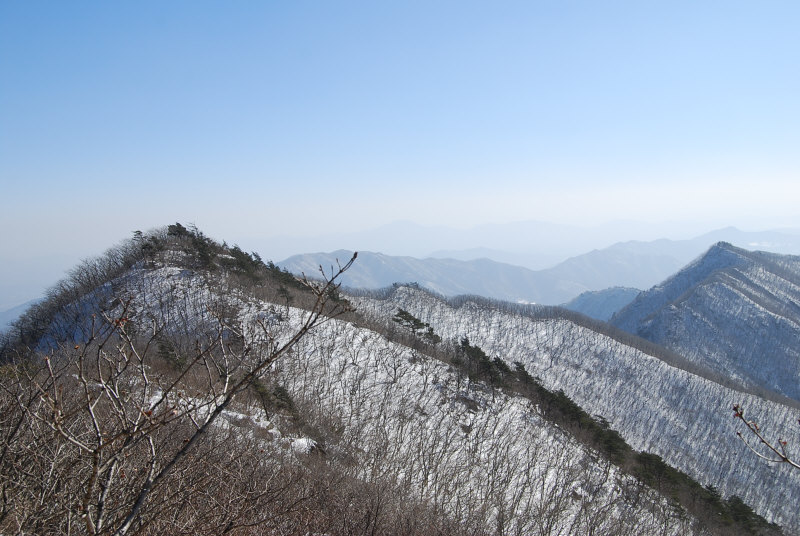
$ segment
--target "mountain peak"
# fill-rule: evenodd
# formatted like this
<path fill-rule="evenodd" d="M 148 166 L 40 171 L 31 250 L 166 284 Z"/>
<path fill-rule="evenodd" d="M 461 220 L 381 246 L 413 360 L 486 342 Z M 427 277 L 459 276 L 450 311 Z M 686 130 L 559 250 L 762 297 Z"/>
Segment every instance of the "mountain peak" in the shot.
<path fill-rule="evenodd" d="M 719 241 L 712 245 L 710 249 L 720 248 L 725 249 L 732 249 L 736 248 L 729 242 L 725 241 Z"/>
<path fill-rule="evenodd" d="M 703 366 L 728 374 L 743 385 L 756 386 L 800 400 L 798 352 L 794 344 L 785 342 L 796 340 L 800 330 L 800 259 L 791 256 L 745 250 L 719 241 L 703 255 L 663 283 L 641 294 L 610 320 L 615 326 L 667 347 L 692 359 Z"/>
<path fill-rule="evenodd" d="M 612 323 L 618 327 L 631 333 L 636 333 L 643 322 L 674 301 L 678 299 L 692 288 L 713 274 L 745 263 L 747 259 L 745 255 L 746 251 L 736 247 L 727 242 L 720 241 L 710 247 L 706 252 L 672 276 L 660 284 L 642 293 L 631 303 L 612 317 Z"/>

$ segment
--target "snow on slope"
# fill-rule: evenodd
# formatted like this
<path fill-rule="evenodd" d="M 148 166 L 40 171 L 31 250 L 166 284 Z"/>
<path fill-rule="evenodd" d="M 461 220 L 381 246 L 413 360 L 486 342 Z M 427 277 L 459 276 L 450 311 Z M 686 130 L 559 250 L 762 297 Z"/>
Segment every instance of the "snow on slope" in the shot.
<path fill-rule="evenodd" d="M 647 289 L 672 275 L 705 251 L 715 242 L 724 241 L 750 249 L 761 248 L 778 253 L 800 253 L 800 236 L 776 231 L 747 232 L 728 227 L 688 240 L 673 240 L 661 239 L 647 242 L 641 241 L 618 242 L 606 248 L 592 251 L 566 260 L 550 269 L 561 278 L 579 282 L 588 289 L 597 290 L 614 286 L 626 286 Z"/>
<path fill-rule="evenodd" d="M 644 500 L 629 502 L 637 483 L 545 421 L 528 400 L 490 392 L 468 383 L 443 364 L 387 340 L 373 332 L 334 321 L 302 343 L 301 358 L 280 363 L 277 374 L 309 414 L 316 414 L 319 427 L 338 422 L 340 433 L 334 450 L 366 461 L 366 471 L 392 475 L 401 484 L 418 490 L 427 501 L 458 519 L 469 519 L 476 511 L 487 510 L 493 524 L 501 519 L 506 529 L 529 535 L 539 533 L 538 524 L 547 524 L 553 533 L 578 534 L 594 530 L 609 534 L 623 528 L 638 534 L 657 534 L 659 518 L 669 527 L 667 531 L 678 535 L 687 531 L 690 524 L 671 513 L 667 503 L 650 492 Z M 653 500 L 659 513 L 653 519 L 644 505 Z"/>
<path fill-rule="evenodd" d="M 666 499 L 645 488 L 544 420 L 527 399 L 506 396 L 470 383 L 442 363 L 389 340 L 374 331 L 332 319 L 307 335 L 287 358 L 277 361 L 268 378 L 286 387 L 313 436 L 290 441 L 291 448 L 299 452 L 311 440 L 323 449 L 332 463 L 356 464 L 360 478 L 390 478 L 430 502 L 434 508 L 467 523 L 477 520 L 516 534 L 687 534 L 692 520 L 681 516 Z M 157 314 L 177 318 L 199 333 L 214 321 L 211 312 L 223 307 L 229 312 L 236 309 L 247 338 L 259 338 L 258 319 L 277 323 L 278 341 L 294 332 L 308 313 L 288 307 L 262 302 L 218 281 L 212 283 L 173 268 L 135 272 L 125 279 L 123 294 L 134 297 L 129 307 L 143 320 Z"/>
<path fill-rule="evenodd" d="M 612 319 L 611 323 L 620 328 L 667 347 L 706 367 L 736 379 L 743 385 L 775 391 L 800 401 L 800 304 L 800 258 L 760 252 L 751 252 L 721 243 L 711 248 L 708 252 L 664 283 L 642 294 Z"/>
<path fill-rule="evenodd" d="M 508 362 L 521 361 L 532 375 L 539 376 L 546 387 L 552 390 L 560 389 L 589 412 L 603 416 L 635 449 L 653 452 L 705 485 L 714 485 L 727 495 L 738 494 L 761 515 L 794 531 L 800 530 L 800 518 L 796 506 L 800 498 L 800 474 L 785 466 L 771 466 L 757 459 L 736 439 L 732 408 L 734 403 L 742 404 L 749 416 L 757 418 L 762 429 L 782 435 L 792 445 L 800 445 L 800 433 L 788 427 L 798 418 L 796 409 L 733 390 L 668 365 L 658 359 L 591 330 L 559 318 L 539 319 L 468 301 L 458 308 L 419 290 L 402 287 L 395 290 L 388 299 L 357 298 L 359 308 L 376 317 L 393 314 L 401 307 L 429 324 L 444 338 L 468 337 L 471 343 L 480 346 L 491 356 L 498 356 Z"/>

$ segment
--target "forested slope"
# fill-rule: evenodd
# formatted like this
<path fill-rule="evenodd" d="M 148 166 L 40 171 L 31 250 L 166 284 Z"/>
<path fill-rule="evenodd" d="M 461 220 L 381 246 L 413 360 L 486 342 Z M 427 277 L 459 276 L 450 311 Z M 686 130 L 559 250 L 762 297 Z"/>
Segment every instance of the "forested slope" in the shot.
<path fill-rule="evenodd" d="M 540 378 L 543 385 L 552 390 L 561 389 L 588 412 L 604 417 L 634 448 L 653 452 L 705 485 L 713 485 L 726 494 L 739 494 L 763 516 L 797 530 L 800 520 L 795 506 L 800 498 L 800 475 L 788 467 L 768 465 L 755 458 L 736 437 L 732 406 L 739 403 L 757 420 L 763 429 L 779 433 L 791 445 L 800 445 L 800 435 L 796 428 L 788 428 L 796 419 L 797 409 L 725 387 L 710 380 L 670 365 L 658 358 L 563 317 L 559 318 L 550 312 L 537 317 L 536 309 L 498 306 L 485 300 L 465 298 L 449 302 L 413 288 L 396 287 L 382 296 L 359 298 L 358 306 L 378 318 L 401 308 L 418 317 L 445 338 L 468 337 L 470 342 L 483 348 L 489 356 L 522 363 L 531 374 Z"/>
<path fill-rule="evenodd" d="M 81 266 L 51 292 L 48 299 L 22 317 L 2 346 L 0 531 L 4 533 L 191 534 L 597 534 L 710 534 L 709 527 L 551 422 L 530 399 L 463 374 L 456 365 L 459 351 L 478 352 L 477 346 L 459 346 L 427 331 L 420 337 L 386 329 L 397 318 L 394 306 L 383 318 L 366 302 L 347 300 L 332 281 L 299 281 L 253 254 L 219 244 L 196 230 L 175 225 L 136 238 Z M 557 332 L 552 344 L 562 345 Z"/>
<path fill-rule="evenodd" d="M 748 251 L 720 242 L 694 262 L 663 283 L 643 293 L 610 320 L 613 325 L 672 349 L 699 364 L 735 379 L 744 385 L 778 392 L 800 401 L 800 280 L 800 257 Z"/>

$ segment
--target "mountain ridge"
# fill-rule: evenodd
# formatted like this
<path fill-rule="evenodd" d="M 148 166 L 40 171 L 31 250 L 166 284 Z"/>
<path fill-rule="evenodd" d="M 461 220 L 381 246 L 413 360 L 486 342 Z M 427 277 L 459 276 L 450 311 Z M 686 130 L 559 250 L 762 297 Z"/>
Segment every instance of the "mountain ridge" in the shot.
<path fill-rule="evenodd" d="M 702 498 L 755 522 L 740 495 L 765 517 L 790 529 L 800 528 L 800 516 L 791 507 L 800 493 L 800 475 L 758 464 L 734 463 L 748 453 L 743 445 L 725 439 L 734 434 L 728 417 L 734 402 L 761 416 L 758 421 L 773 430 L 797 411 L 796 408 L 734 390 L 682 367 L 679 356 L 609 325 L 559 308 L 494 302 L 470 296 L 444 299 L 415 287 L 394 286 L 382 293 L 345 293 L 326 281 L 299 280 L 257 255 L 219 244 L 196 230 L 177 225 L 110 250 L 108 258 L 88 262 L 16 323 L 18 340 L 30 345 L 3 346 L 3 359 L 30 351 L 29 367 L 3 369 L 0 382 L 37 370 L 51 380 L 43 384 L 47 395 L 30 398 L 35 406 L 27 412 L 12 404 L 7 409 L 23 419 L 35 410 L 42 423 L 59 415 L 48 402 L 60 392 L 77 394 L 63 401 L 71 418 L 84 413 L 91 431 L 95 392 L 125 406 L 134 405 L 116 414 L 132 426 L 156 422 L 166 427 L 175 417 L 187 426 L 177 435 L 158 436 L 158 452 L 185 452 L 194 439 L 180 439 L 207 429 L 210 443 L 201 443 L 211 465 L 218 463 L 216 441 L 231 446 L 232 459 L 243 458 L 254 464 L 247 476 L 293 467 L 334 497 L 321 496 L 312 519 L 328 520 L 325 504 L 349 504 L 356 509 L 372 504 L 339 498 L 337 490 L 314 478 L 345 478 L 344 496 L 354 486 L 373 498 L 379 489 L 397 505 L 411 502 L 422 509 L 415 512 L 475 528 L 473 534 L 495 531 L 497 523 L 521 533 L 533 533 L 545 514 L 552 529 L 571 534 L 731 534 L 717 517 L 706 520 L 709 526 L 687 514 L 672 499 L 654 492 L 664 478 L 684 482 L 687 477 L 665 465 L 664 460 L 695 480 L 682 500 Z M 553 408 L 536 405 L 513 390 L 515 385 L 534 385 L 543 395 L 538 404 L 556 405 L 573 416 L 577 431 L 602 435 L 608 452 L 619 452 L 619 437 L 633 448 L 626 455 L 639 473 L 629 473 L 542 418 Z M 85 443 L 96 438 L 96 456 L 121 448 L 117 455 L 128 478 L 117 478 L 114 471 L 98 472 L 108 485 L 133 485 L 145 476 L 123 455 L 128 442 L 103 442 L 126 431 L 86 435 Z M 264 372 L 239 403 L 218 405 L 230 381 L 247 378 L 248 366 Z M 32 448 L 47 456 L 50 434 L 37 434 L 14 445 L 21 457 Z M 86 367 L 87 356 L 97 355 L 113 364 L 110 351 L 129 365 Z M 63 470 L 79 471 L 92 464 L 71 463 L 45 474 L 57 479 Z M 29 482 L 31 476 L 1 464 L 0 469 L 14 473 L 6 482 Z M 73 501 L 45 501 L 48 508 L 71 509 Z M 10 488 L 10 501 L 24 500 L 24 489 Z M 315 329 L 302 331 L 326 310 L 332 315 L 314 325 Z M 270 361 L 276 348 L 291 348 L 279 361 Z M 205 487 L 189 491 L 198 500 L 207 498 Z M 72 450 L 79 458 L 95 446 Z M 791 431 L 784 438 L 800 442 L 800 435 Z M 250 451 L 235 450 L 243 438 Z M 124 399 L 112 385 L 125 385 Z M 179 378 L 199 378 L 185 387 Z M 25 375 L 16 378 L 18 386 L 25 386 Z M 95 420 L 94 427 L 116 426 Z M 325 533 L 324 524 L 308 528 Z M 216 425 L 199 424 L 221 417 Z"/>
<path fill-rule="evenodd" d="M 501 526 L 518 533 L 534 533 L 542 522 L 555 531 L 587 535 L 593 532 L 685 535 L 694 519 L 651 487 L 652 475 L 627 475 L 543 417 L 542 410 L 523 397 L 505 392 L 496 382 L 470 376 L 454 368 L 466 353 L 486 356 L 477 346 L 416 338 L 387 314 L 371 324 L 350 307 L 352 298 L 327 282 L 300 281 L 238 248 L 222 246 L 198 232 L 175 225 L 166 232 L 116 249 L 108 258 L 83 265 L 44 302 L 17 322 L 19 340 L 32 343 L 4 347 L 3 359 L 27 357 L 24 368 L 9 364 L 0 376 L 5 388 L 32 389 L 28 407 L 0 397 L 5 415 L 52 424 L 60 433 L 4 434 L 15 463 L 0 460 L 10 518 L 36 533 L 56 533 L 82 512 L 112 529 L 138 519 L 152 532 L 168 533 L 173 517 L 162 510 L 198 512 L 204 531 L 219 534 L 233 522 L 286 533 L 489 534 Z M 55 469 L 49 472 L 21 471 L 32 453 Z M 748 512 L 714 494 L 695 488 L 725 511 Z M 30 503 L 26 485 L 39 486 L 44 479 L 47 500 Z M 76 489 L 83 502 L 56 500 L 58 492 Z M 107 493 L 114 497 L 113 510 L 101 518 Z M 289 507 L 297 492 L 304 507 L 298 515 Z M 64 449 L 51 449 L 51 441 L 63 441 Z M 31 382 L 31 375 L 43 375 L 45 382 Z M 141 472 L 142 461 L 156 469 Z M 572 408 L 557 392 L 554 399 Z M 357 515 L 341 517 L 342 508 Z"/>
<path fill-rule="evenodd" d="M 759 422 L 766 430 L 782 429 L 785 422 L 792 422 L 797 407 L 770 402 L 700 377 L 599 333 L 565 318 L 532 315 L 492 308 L 490 304 L 467 297 L 444 300 L 428 297 L 423 290 L 398 287 L 385 296 L 366 299 L 362 306 L 376 309 L 381 316 L 399 307 L 417 316 L 445 338 L 469 335 L 470 342 L 482 346 L 488 353 L 510 361 L 519 360 L 550 389 L 561 389 L 579 404 L 604 417 L 634 448 L 651 450 L 679 468 L 695 476 L 704 475 L 704 483 L 716 486 L 728 493 L 738 489 L 763 512 L 774 507 L 783 509 L 780 519 L 787 520 L 794 515 L 776 492 L 788 484 L 781 479 L 793 480 L 798 476 L 785 468 L 776 473 L 769 466 L 753 467 L 760 477 L 745 476 L 744 467 L 728 465 L 731 461 L 748 455 L 744 445 L 734 443 L 729 421 L 730 408 L 741 399 L 750 411 L 759 413 Z M 786 438 L 792 445 L 800 441 L 800 434 L 784 428 Z M 799 479 L 786 494 L 800 495 Z"/>
<path fill-rule="evenodd" d="M 795 399 L 800 398 L 800 356 L 793 343 L 800 335 L 800 257 L 749 251 L 721 242 L 672 277 L 640 295 L 611 318 L 611 323 L 624 330 L 670 348 L 715 370 L 730 374 L 743 383 L 777 391 Z"/>

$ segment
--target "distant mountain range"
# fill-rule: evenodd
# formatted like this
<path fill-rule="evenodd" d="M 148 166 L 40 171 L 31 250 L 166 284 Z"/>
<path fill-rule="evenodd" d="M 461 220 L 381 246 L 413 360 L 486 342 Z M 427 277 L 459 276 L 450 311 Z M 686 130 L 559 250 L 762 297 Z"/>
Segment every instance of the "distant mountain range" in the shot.
<path fill-rule="evenodd" d="M 578 312 L 590 317 L 598 320 L 607 321 L 617 312 L 626 306 L 638 296 L 641 291 L 639 289 L 623 287 L 615 287 L 598 291 L 588 291 L 581 294 L 563 306 L 567 309 Z"/>
<path fill-rule="evenodd" d="M 339 233 L 312 237 L 292 236 L 261 238 L 255 235 L 249 242 L 248 248 L 269 254 L 273 260 L 304 252 L 344 250 L 377 251 L 396 256 L 451 258 L 459 260 L 473 260 L 486 257 L 496 261 L 525 267 L 534 270 L 549 268 L 566 259 L 596 249 L 601 249 L 623 240 L 651 240 L 664 237 L 695 236 L 697 231 L 688 232 L 681 224 L 650 225 L 641 222 L 619 221 L 592 227 L 583 227 L 539 221 L 524 221 L 501 224 L 486 224 L 464 229 L 436 226 L 421 225 L 410 221 L 398 221 L 374 229 L 348 233 Z"/>
<path fill-rule="evenodd" d="M 652 224 L 636 221 L 617 221 L 595 226 L 577 226 L 538 221 L 523 221 L 500 224 L 486 224 L 464 229 L 441 226 L 422 225 L 409 221 L 398 221 L 377 228 L 363 231 L 312 236 L 259 237 L 257 228 L 250 231 L 255 234 L 246 240 L 247 249 L 258 251 L 265 258 L 277 260 L 301 253 L 340 250 L 374 251 L 395 256 L 409 256 L 417 258 L 450 258 L 458 260 L 472 260 L 483 258 L 536 270 L 551 268 L 567 259 L 595 250 L 602 250 L 620 242 L 649 242 L 661 239 L 682 242 L 700 237 L 703 244 L 688 259 L 694 258 L 716 241 L 726 241 L 745 248 L 800 254 L 800 229 L 783 229 L 757 233 L 743 233 L 731 227 L 708 233 L 709 227 L 675 222 Z"/>
<path fill-rule="evenodd" d="M 765 249 L 782 253 L 800 253 L 800 236 L 776 231 L 752 233 L 726 228 L 688 240 L 677 241 L 662 239 L 648 242 L 636 241 L 622 242 L 570 258 L 550 268 L 535 271 L 490 258 L 466 259 L 471 255 L 485 254 L 509 260 L 513 257 L 498 250 L 482 248 L 462 251 L 461 258 L 430 258 L 400 257 L 361 251 L 359 262 L 347 275 L 343 284 L 356 288 L 380 288 L 396 283 L 413 282 L 444 295 L 475 294 L 502 300 L 556 305 L 568 302 L 582 293 L 616 287 L 647 289 L 673 274 L 718 241 L 723 240 L 751 249 Z M 292 256 L 278 264 L 294 273 L 316 274 L 320 265 L 327 267 L 335 265 L 337 259 L 344 262 L 353 254 L 350 250 L 341 250 L 330 253 L 315 253 Z M 455 256 L 460 253 L 455 250 L 448 250 Z"/>
<path fill-rule="evenodd" d="M 509 301 L 545 303 L 555 303 L 565 297 L 581 292 L 579 288 L 525 268 L 496 262 L 488 259 L 465 261 L 450 259 L 419 259 L 411 257 L 395 257 L 378 253 L 361 251 L 358 261 L 344 276 L 343 285 L 353 288 L 381 288 L 397 283 L 416 283 L 425 288 L 444 295 L 474 294 Z M 319 276 L 319 265 L 328 271 L 330 267 L 347 261 L 352 255 L 352 251 L 341 250 L 330 253 L 321 253 L 293 256 L 278 265 L 296 274 L 304 273 L 309 276 Z"/>
<path fill-rule="evenodd" d="M 800 257 L 749 251 L 719 242 L 704 255 L 661 284 L 641 294 L 612 318 L 611 323 L 615 326 L 673 350 L 705 367 L 738 380 L 744 385 L 761 387 L 800 400 L 800 280 Z"/>
<path fill-rule="evenodd" d="M 13 322 L 15 322 L 27 309 L 42 300 L 36 299 L 37 300 L 32 300 L 4 311 L 0 312 L 0 334 L 10 328 Z"/>

